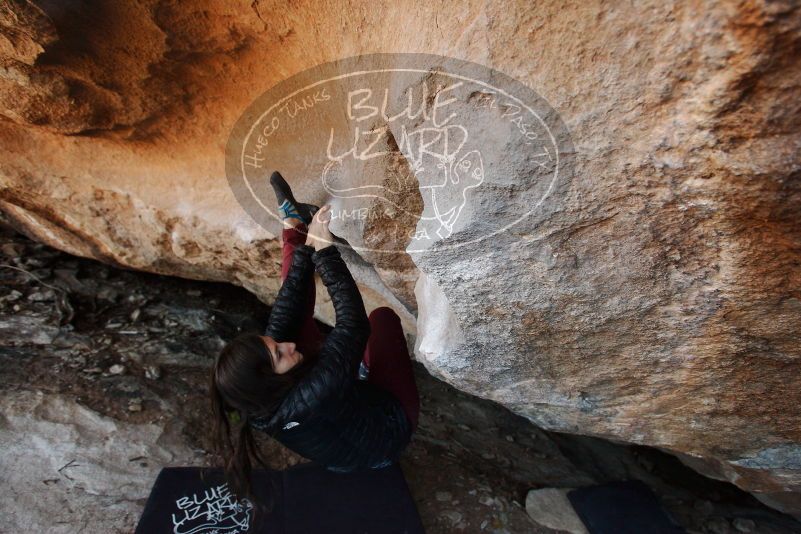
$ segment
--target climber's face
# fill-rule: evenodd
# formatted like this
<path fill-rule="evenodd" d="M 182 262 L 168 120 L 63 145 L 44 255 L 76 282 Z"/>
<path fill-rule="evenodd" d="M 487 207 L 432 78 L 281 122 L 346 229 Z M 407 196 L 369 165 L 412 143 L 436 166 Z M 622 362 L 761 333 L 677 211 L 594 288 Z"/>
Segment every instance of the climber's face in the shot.
<path fill-rule="evenodd" d="M 277 342 L 272 338 L 268 336 L 261 336 L 269 353 L 272 360 L 273 369 L 276 374 L 283 374 L 287 372 L 297 365 L 303 358 L 303 354 L 297 351 L 295 343 L 289 342 Z"/>

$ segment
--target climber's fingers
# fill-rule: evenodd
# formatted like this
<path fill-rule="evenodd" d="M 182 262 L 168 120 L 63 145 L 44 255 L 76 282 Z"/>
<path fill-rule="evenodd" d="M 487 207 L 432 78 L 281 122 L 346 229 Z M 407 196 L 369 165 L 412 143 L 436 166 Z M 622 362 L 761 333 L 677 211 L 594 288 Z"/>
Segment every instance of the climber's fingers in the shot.
<path fill-rule="evenodd" d="M 322 248 L 332 243 L 333 237 L 329 229 L 329 225 L 331 218 L 330 205 L 326 204 L 320 208 L 314 216 L 308 231 L 307 244 L 313 246 L 317 249 Z"/>
<path fill-rule="evenodd" d="M 326 205 L 322 206 L 315 215 L 315 218 L 322 224 L 326 225 L 330 222 L 331 218 L 330 205 L 326 204 Z"/>

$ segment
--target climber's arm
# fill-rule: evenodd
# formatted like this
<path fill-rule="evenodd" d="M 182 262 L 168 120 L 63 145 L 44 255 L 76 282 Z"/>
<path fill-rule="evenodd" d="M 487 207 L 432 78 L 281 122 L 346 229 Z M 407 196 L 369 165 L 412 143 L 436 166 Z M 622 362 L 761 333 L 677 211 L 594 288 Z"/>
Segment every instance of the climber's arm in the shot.
<path fill-rule="evenodd" d="M 272 309 L 265 334 L 278 341 L 289 341 L 294 340 L 301 322 L 306 300 L 306 293 L 313 284 L 313 264 L 311 258 L 314 251 L 313 247 L 306 245 L 299 245 L 294 252 L 290 269 L 279 291 Z"/>
<path fill-rule="evenodd" d="M 329 293 L 335 310 L 336 323 L 333 330 L 328 334 L 320 353 L 320 358 L 313 372 L 315 380 L 320 384 L 325 384 L 325 391 L 332 394 L 342 393 L 357 375 L 359 363 L 363 356 L 370 333 L 370 325 L 361 295 L 355 282 L 337 248 L 330 245 L 321 248 L 311 256 L 314 265 Z"/>

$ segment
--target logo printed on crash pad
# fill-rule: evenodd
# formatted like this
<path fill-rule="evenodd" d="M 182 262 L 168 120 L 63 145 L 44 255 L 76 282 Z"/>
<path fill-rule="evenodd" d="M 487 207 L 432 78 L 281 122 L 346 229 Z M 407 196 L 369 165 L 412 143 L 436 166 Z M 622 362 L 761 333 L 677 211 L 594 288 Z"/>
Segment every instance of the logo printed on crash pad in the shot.
<path fill-rule="evenodd" d="M 234 534 L 247 532 L 250 525 L 252 505 L 246 498 L 238 502 L 229 490 L 227 483 L 220 485 L 204 490 L 202 494 L 194 494 L 182 497 L 176 500 L 177 511 L 172 514 L 173 528 L 174 534 L 218 534 L 227 533 Z"/>

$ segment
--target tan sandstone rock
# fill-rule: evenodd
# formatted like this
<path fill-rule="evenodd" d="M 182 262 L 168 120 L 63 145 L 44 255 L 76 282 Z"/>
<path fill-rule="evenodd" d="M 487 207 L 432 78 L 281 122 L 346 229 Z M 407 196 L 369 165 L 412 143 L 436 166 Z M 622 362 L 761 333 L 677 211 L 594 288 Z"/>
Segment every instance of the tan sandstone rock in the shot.
<path fill-rule="evenodd" d="M 333 225 L 350 242 L 376 250 L 348 254 L 369 306 L 392 305 L 416 339 L 417 356 L 431 371 L 468 392 L 496 400 L 546 428 L 656 446 L 675 453 L 701 472 L 730 480 L 775 507 L 801 514 L 801 289 L 801 9 L 792 2 L 641 2 L 633 4 L 589 2 L 396 2 L 379 7 L 371 2 L 245 3 L 232 0 L 53 3 L 12 0 L 0 8 L 0 210 L 28 235 L 68 252 L 142 270 L 241 284 L 269 302 L 278 288 L 279 223 L 258 224 L 238 204 L 226 178 L 225 144 L 240 115 L 257 97 L 281 81 L 321 63 L 367 53 L 424 53 L 459 58 L 496 69 L 534 89 L 558 114 L 572 137 L 572 172 L 550 190 L 537 210 L 497 236 L 433 254 L 406 252 L 403 234 L 389 234 L 383 201 L 368 205 L 368 223 Z M 440 244 L 468 239 L 493 217 L 526 209 L 527 201 L 504 173 L 534 173 L 537 163 L 491 134 L 483 137 L 485 181 L 469 195 L 458 223 Z M 275 159 L 300 196 L 319 203 L 327 198 L 303 160 L 310 147 L 286 143 Z M 344 177 L 371 187 L 397 175 L 408 176 L 405 161 L 389 156 Z M 392 191 L 410 230 L 433 206 L 408 184 Z M 479 91 L 458 103 L 476 114 L 485 93 Z M 469 125 L 488 135 L 496 131 L 476 121 Z M 321 298 L 320 317 L 331 320 L 330 309 Z"/>

